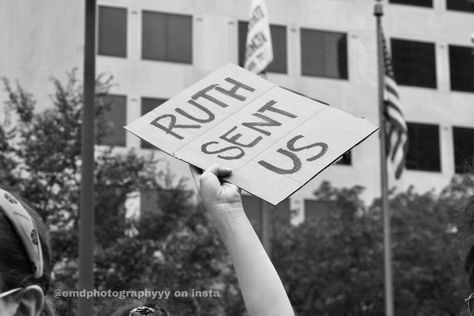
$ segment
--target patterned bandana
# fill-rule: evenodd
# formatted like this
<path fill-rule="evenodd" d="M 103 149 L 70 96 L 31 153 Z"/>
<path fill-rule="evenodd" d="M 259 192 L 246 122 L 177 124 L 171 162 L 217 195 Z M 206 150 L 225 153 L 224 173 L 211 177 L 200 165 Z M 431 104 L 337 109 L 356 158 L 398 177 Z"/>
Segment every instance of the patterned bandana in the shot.
<path fill-rule="evenodd" d="M 0 189 L 0 211 L 2 211 L 10 221 L 21 240 L 28 256 L 28 257 L 33 264 L 35 269 L 34 274 L 34 278 L 41 278 L 43 274 L 43 258 L 41 245 L 40 243 L 36 225 L 32 217 L 19 201 L 6 191 Z"/>

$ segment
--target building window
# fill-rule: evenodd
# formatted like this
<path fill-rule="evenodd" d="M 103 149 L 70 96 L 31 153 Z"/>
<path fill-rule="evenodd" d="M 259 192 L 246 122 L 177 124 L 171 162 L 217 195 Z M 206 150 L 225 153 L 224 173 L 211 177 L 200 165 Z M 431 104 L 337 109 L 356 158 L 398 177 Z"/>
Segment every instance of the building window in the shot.
<path fill-rule="evenodd" d="M 123 128 L 126 124 L 126 96 L 118 95 L 109 95 L 105 97 L 104 102 L 107 108 L 104 115 L 105 126 L 104 135 L 100 142 L 101 145 L 118 146 L 126 147 L 126 132 L 124 128 Z"/>
<path fill-rule="evenodd" d="M 447 9 L 450 10 L 460 11 L 469 12 L 474 12 L 474 1 L 470 0 L 447 0 Z"/>
<path fill-rule="evenodd" d="M 123 57 L 127 56 L 127 9 L 102 6 L 99 7 L 98 28 L 98 54 L 108 56 Z"/>
<path fill-rule="evenodd" d="M 272 224 L 273 234 L 277 233 L 273 228 L 275 221 L 289 223 L 291 214 L 290 207 L 290 202 L 289 198 L 285 199 L 277 205 L 273 206 L 265 202 L 259 198 L 255 196 L 246 194 L 242 194 L 242 203 L 244 207 L 245 212 L 249 220 L 257 234 L 261 237 L 261 214 L 262 202 L 265 203 L 268 208 L 271 215 L 270 219 Z"/>
<path fill-rule="evenodd" d="M 472 54 L 473 49 L 470 47 L 468 47 L 449 45 L 450 78 L 451 84 L 451 90 L 457 91 L 474 92 L 474 57 Z"/>
<path fill-rule="evenodd" d="M 474 129 L 470 128 L 453 127 L 454 158 L 455 160 L 455 173 L 465 173 L 472 172 L 472 168 L 474 167 Z"/>
<path fill-rule="evenodd" d="M 303 76 L 311 76 L 331 78 L 342 79 L 348 79 L 347 52 L 347 34 L 343 33 L 307 29 L 301 28 L 301 67 Z"/>
<path fill-rule="evenodd" d="M 150 98 L 142 98 L 141 101 L 141 114 L 142 116 L 153 110 L 160 105 L 167 101 L 166 99 Z M 146 149 L 157 149 L 157 148 L 148 142 L 144 140 L 141 140 L 141 148 Z"/>
<path fill-rule="evenodd" d="M 340 212 L 341 210 L 340 206 L 336 201 L 324 200 L 309 200 L 305 199 L 304 202 L 305 217 L 305 221 L 327 221 L 330 217 L 330 216 L 336 212 Z"/>
<path fill-rule="evenodd" d="M 192 17 L 187 15 L 168 14 L 148 11 L 143 11 L 142 18 L 142 58 L 146 60 L 155 60 L 191 64 L 192 64 Z"/>
<path fill-rule="evenodd" d="M 351 151 L 350 150 L 346 152 L 341 156 L 337 159 L 335 163 L 338 165 L 351 165 L 352 163 L 351 155 Z"/>
<path fill-rule="evenodd" d="M 140 216 L 142 216 L 148 214 L 153 214 L 160 211 L 159 206 L 159 195 L 158 190 L 154 190 L 149 189 L 140 191 Z"/>
<path fill-rule="evenodd" d="M 422 87 L 433 88 L 437 87 L 436 69 L 435 60 L 435 47 L 434 43 L 422 42 L 397 39 L 391 39 L 391 46 L 395 76 L 398 84 L 402 85 Z"/>
<path fill-rule="evenodd" d="M 270 29 L 272 41 L 273 55 L 273 61 L 269 65 L 266 70 L 269 72 L 278 73 L 287 73 L 287 35 L 286 26 L 276 25 L 270 25 Z M 246 42 L 247 36 L 248 26 L 248 22 L 243 21 L 239 21 L 238 26 L 238 36 L 239 44 L 238 42 L 239 52 L 239 65 L 243 67 L 245 63 Z"/>
<path fill-rule="evenodd" d="M 433 7 L 433 3 L 432 0 L 391 0 L 388 2 L 396 4 L 400 4 L 416 6 L 429 7 Z"/>
<path fill-rule="evenodd" d="M 434 171 L 441 171 L 440 158 L 439 125 L 434 125 L 414 123 L 407 123 L 408 131 L 408 151 L 406 159 L 406 168 L 411 170 Z"/>

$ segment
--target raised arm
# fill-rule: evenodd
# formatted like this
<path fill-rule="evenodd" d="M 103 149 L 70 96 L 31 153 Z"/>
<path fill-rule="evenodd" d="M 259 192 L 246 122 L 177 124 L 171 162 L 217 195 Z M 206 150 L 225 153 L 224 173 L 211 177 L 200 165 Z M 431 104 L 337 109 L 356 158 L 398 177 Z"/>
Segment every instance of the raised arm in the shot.
<path fill-rule="evenodd" d="M 216 164 L 201 174 L 198 169 L 190 167 L 203 202 L 225 245 L 232 259 L 248 313 L 252 316 L 293 316 L 294 313 L 287 295 L 280 279 L 247 217 L 243 208 L 239 189 L 234 185 L 221 180 L 231 174 L 231 169 L 221 168 Z"/>

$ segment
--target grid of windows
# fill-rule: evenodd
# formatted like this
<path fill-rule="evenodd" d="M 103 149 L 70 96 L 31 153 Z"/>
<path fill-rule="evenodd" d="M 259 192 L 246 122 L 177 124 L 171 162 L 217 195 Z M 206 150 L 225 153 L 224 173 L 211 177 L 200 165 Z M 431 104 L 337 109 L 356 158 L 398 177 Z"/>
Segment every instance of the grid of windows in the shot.
<path fill-rule="evenodd" d="M 410 170 L 435 171 L 441 171 L 440 160 L 439 127 L 435 125 L 415 123 L 407 123 L 409 134 L 409 149 L 407 155 L 406 167 Z M 98 144 L 113 146 L 120 146 L 124 147 L 126 143 L 125 131 L 123 127 L 126 123 L 126 96 L 118 95 L 108 95 L 105 100 L 108 109 L 105 113 L 106 130 L 105 136 Z M 455 173 L 464 173 L 469 171 L 470 165 L 474 159 L 474 129 L 470 128 L 453 127 L 453 135 L 455 166 Z M 144 115 L 163 103 L 168 99 L 150 98 L 145 97 L 141 99 L 141 115 Z M 347 165 L 351 165 L 352 161 L 350 150 L 341 156 L 336 162 L 336 164 Z M 155 147 L 146 141 L 141 140 L 141 148 L 148 149 L 155 149 Z M 248 198 L 246 203 L 252 204 L 251 208 L 255 208 L 256 202 Z"/>
<path fill-rule="evenodd" d="M 391 3 L 409 5 L 416 6 L 429 7 L 433 7 L 433 1 L 431 0 L 390 0 L 389 2 Z"/>
<path fill-rule="evenodd" d="M 276 25 L 270 25 L 270 29 L 272 41 L 273 55 L 273 60 L 267 68 L 267 72 L 280 73 L 287 73 L 287 30 L 286 26 Z M 246 38 L 247 38 L 248 22 L 244 21 L 239 21 L 238 26 L 238 35 L 239 61 L 239 65 L 243 67 L 245 62 Z"/>
<path fill-rule="evenodd" d="M 142 116 L 153 110 L 160 105 L 167 101 L 166 99 L 152 98 L 145 98 L 145 97 L 141 99 L 141 114 Z M 145 140 L 141 140 L 141 148 L 148 149 L 155 149 L 157 148 Z"/>
<path fill-rule="evenodd" d="M 142 58 L 146 60 L 155 60 L 191 64 L 192 64 L 192 17 L 187 15 L 168 14 L 157 12 L 147 11 L 143 11 L 142 16 Z"/>
<path fill-rule="evenodd" d="M 347 52 L 347 34 L 343 33 L 333 32 L 302 28 L 300 33 L 301 37 L 301 70 L 303 76 L 311 76 L 331 78 L 342 79 L 348 79 Z"/>
<path fill-rule="evenodd" d="M 447 0 L 447 9 L 450 10 L 460 11 L 469 12 L 474 12 L 474 1 L 470 0 Z"/>
<path fill-rule="evenodd" d="M 406 168 L 411 170 L 432 171 L 441 171 L 440 156 L 439 129 L 438 125 L 423 124 L 417 123 L 407 123 L 408 131 L 408 151 L 406 159 Z"/>
<path fill-rule="evenodd" d="M 449 45 L 449 54 L 450 74 L 451 90 L 460 91 L 470 92 L 474 92 L 474 56 L 472 56 L 473 48 L 469 47 L 457 46 L 453 45 Z"/>
<path fill-rule="evenodd" d="M 453 127 L 454 158 L 455 160 L 455 173 L 463 173 L 472 172 L 471 168 L 473 167 L 474 159 L 474 128 L 469 128 Z"/>
<path fill-rule="evenodd" d="M 398 84 L 402 85 L 422 87 L 433 88 L 437 88 L 437 83 L 435 57 L 435 47 L 434 43 L 423 42 L 397 39 L 391 39 L 391 46 L 394 70 L 396 78 Z"/>
<path fill-rule="evenodd" d="M 187 15 L 167 14 L 158 12 L 142 11 L 142 59 L 157 60 L 192 64 L 192 17 Z M 343 33 L 301 28 L 300 33 L 302 75 L 343 79 L 348 79 L 347 34 Z M 398 83 L 402 85 L 437 88 L 435 53 L 435 44 L 401 39 L 391 39 L 391 44 L 394 68 Z M 409 150 L 407 158 L 407 169 L 433 171 L 440 171 L 440 158 L 439 127 L 435 125 L 409 123 Z M 127 9 L 99 5 L 98 44 L 98 54 L 107 56 L 127 57 Z M 451 90 L 456 91 L 474 92 L 474 61 L 471 47 L 463 46 L 449 45 L 449 57 Z M 126 96 L 111 95 L 106 98 L 110 106 L 105 115 L 107 133 L 100 143 L 113 146 L 126 146 L 125 131 L 122 127 L 126 122 Z M 474 147 L 474 129 L 453 127 L 455 166 L 456 173 L 466 172 L 467 162 L 473 157 Z M 274 54 L 274 61 L 268 67 L 268 72 L 287 73 L 287 27 L 280 25 L 271 25 Z M 238 26 L 239 52 L 239 64 L 243 65 L 245 57 L 245 44 L 248 22 L 240 21 Z M 447 9 L 474 12 L 474 2 L 470 0 L 447 0 Z M 142 98 L 141 112 L 142 116 L 167 100 L 166 99 Z M 429 7 L 433 6 L 432 0 L 420 0 L 416 2 L 405 0 L 389 0 L 393 3 Z M 349 150 L 336 163 L 351 166 L 351 154 Z M 150 144 L 141 140 L 141 148 L 155 148 Z"/>
<path fill-rule="evenodd" d="M 156 60 L 192 64 L 192 16 L 184 15 L 147 11 L 142 11 L 142 58 L 146 60 Z M 312 76 L 343 79 L 348 79 L 347 40 L 347 33 L 342 33 L 301 28 L 301 63 L 303 76 Z M 433 88 L 437 87 L 435 52 L 435 43 L 422 42 L 399 39 L 391 39 L 393 62 L 398 84 L 402 85 Z M 102 55 L 122 57 L 127 57 L 127 9 L 107 6 L 99 6 L 98 54 Z M 451 89 L 455 91 L 474 91 L 474 60 L 471 56 L 472 47 L 449 45 L 451 77 Z M 274 54 L 274 60 L 268 67 L 268 72 L 287 73 L 287 27 L 282 25 L 271 25 Z M 238 30 L 239 48 L 239 64 L 243 66 L 245 57 L 245 44 L 248 22 L 239 20 Z M 448 9 L 467 10 L 474 7 L 474 2 L 470 0 L 448 0 Z M 391 3 L 409 4 L 419 6 L 432 6 L 432 0 L 419 0 L 415 2 L 406 0 L 390 0 Z"/>
<path fill-rule="evenodd" d="M 104 115 L 105 125 L 105 135 L 99 143 L 99 144 L 103 145 L 116 146 L 126 146 L 126 130 L 122 127 L 126 125 L 126 96 L 120 95 L 109 95 L 105 97 L 105 102 L 107 109 Z"/>
<path fill-rule="evenodd" d="M 118 57 L 127 57 L 127 10 L 122 8 L 100 6 L 99 9 L 98 38 L 98 51 L 99 55 L 113 56 Z"/>

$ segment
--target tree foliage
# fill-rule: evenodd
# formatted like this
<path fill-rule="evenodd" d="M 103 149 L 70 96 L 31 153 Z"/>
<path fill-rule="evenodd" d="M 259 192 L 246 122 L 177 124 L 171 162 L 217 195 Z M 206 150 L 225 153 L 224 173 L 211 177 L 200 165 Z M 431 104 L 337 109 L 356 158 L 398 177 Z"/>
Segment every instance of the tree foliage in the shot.
<path fill-rule="evenodd" d="M 146 289 L 165 290 L 217 289 L 232 299 L 228 302 L 240 301 L 230 262 L 216 234 L 206 217 L 204 211 L 193 203 L 191 190 L 186 188 L 182 179 L 177 179 L 152 156 L 139 155 L 132 150 L 128 151 L 102 146 L 96 146 L 95 173 L 95 280 L 97 289 L 126 290 L 131 289 L 142 290 Z M 81 158 L 82 88 L 74 70 L 69 74 L 65 83 L 52 78 L 55 92 L 51 97 L 51 106 L 43 106 L 44 111 L 36 111 L 36 100 L 18 84 L 14 86 L 4 79 L 4 86 L 8 94 L 6 120 L 0 127 L 0 186 L 14 188 L 39 212 L 50 228 L 54 255 L 53 288 L 72 289 L 77 288 L 78 268 L 78 230 Z M 189 298 L 160 303 L 168 303 L 184 315 L 216 315 L 231 304 L 223 304 L 221 299 L 200 300 Z M 106 97 L 112 84 L 112 77 L 100 76 L 96 83 L 96 143 L 100 143 L 108 131 L 105 116 L 110 106 Z M 126 217 L 126 200 L 138 192 L 155 192 L 160 198 L 155 208 L 146 211 L 139 221 Z M 97 299 L 96 310 L 102 314 L 110 314 L 121 305 L 147 303 L 134 300 L 117 300 L 109 299 Z M 70 315 L 74 312 L 76 301 L 64 298 L 55 300 L 60 315 Z"/>
<path fill-rule="evenodd" d="M 382 215 L 379 200 L 366 207 L 359 197 L 362 188 L 339 189 L 331 187 L 328 183 L 323 183 L 315 193 L 317 199 L 334 202 L 335 207 L 329 216 L 307 221 L 295 228 L 283 223 L 277 223 L 278 231 L 273 242 L 273 259 L 283 279 L 298 315 L 384 315 L 384 287 Z M 474 177 L 470 175 L 456 177 L 441 193 L 428 192 L 421 194 L 411 188 L 405 192 L 391 195 L 390 200 L 393 262 L 395 309 L 396 315 L 458 315 L 465 310 L 463 299 L 468 293 L 465 274 L 462 269 L 462 255 L 466 237 L 462 228 L 467 219 L 463 216 L 462 207 L 465 200 L 474 193 Z"/>
<path fill-rule="evenodd" d="M 95 248 L 95 287 L 99 290 L 205 290 L 219 290 L 220 298 L 176 298 L 159 301 L 140 300 L 96 299 L 97 314 L 114 315 L 128 314 L 129 309 L 142 304 L 165 306 L 174 315 L 233 316 L 246 315 L 230 260 L 203 209 L 195 203 L 192 193 L 182 179 L 177 179 L 152 156 L 145 156 L 129 150 L 97 146 L 95 168 L 96 243 Z M 272 259 L 281 276 L 298 316 L 329 315 L 384 315 L 382 214 L 379 200 L 367 206 L 360 198 L 362 187 L 337 189 L 325 182 L 315 193 L 316 199 L 333 203 L 333 211 L 327 216 L 316 217 L 296 227 L 275 216 Z M 50 106 L 42 106 L 43 111 L 36 111 L 35 99 L 18 84 L 3 80 L 8 95 L 5 120 L 0 126 L 0 187 L 14 187 L 40 214 L 50 227 L 54 254 L 53 288 L 75 289 L 77 285 L 78 228 L 81 160 L 82 88 L 73 71 L 69 74 L 65 83 L 53 78 L 54 91 Z M 418 193 L 413 188 L 390 196 L 395 303 L 396 315 L 458 315 L 464 308 L 462 299 L 468 293 L 460 258 L 474 240 L 469 230 L 471 221 L 460 210 L 464 200 L 474 193 L 473 175 L 457 176 L 441 193 Z M 109 107 L 106 96 L 112 84 L 112 78 L 101 76 L 96 81 L 96 143 L 100 142 L 107 133 L 105 115 Z M 156 207 L 144 210 L 138 220 L 127 216 L 126 201 L 138 192 L 153 192 L 156 197 Z M 75 300 L 63 298 L 55 300 L 60 315 L 73 315 L 75 308 Z"/>

